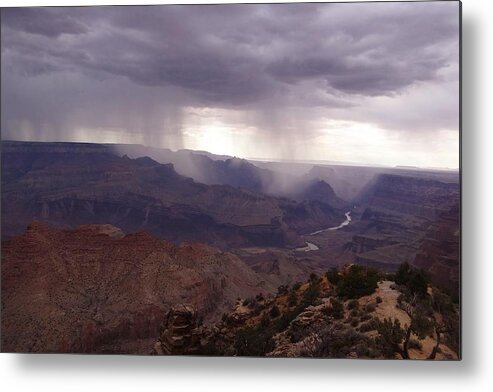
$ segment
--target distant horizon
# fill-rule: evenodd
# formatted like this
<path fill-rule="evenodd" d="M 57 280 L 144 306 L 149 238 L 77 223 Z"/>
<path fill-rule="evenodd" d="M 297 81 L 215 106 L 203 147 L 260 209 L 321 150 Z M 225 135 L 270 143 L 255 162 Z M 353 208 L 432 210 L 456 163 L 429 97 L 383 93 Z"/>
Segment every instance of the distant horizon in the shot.
<path fill-rule="evenodd" d="M 110 145 L 116 145 L 141 146 L 147 148 L 166 149 L 174 152 L 183 151 L 190 151 L 196 153 L 206 153 L 210 155 L 241 159 L 254 162 L 290 163 L 301 164 L 322 165 L 351 166 L 391 168 L 398 169 L 415 169 L 427 171 L 431 171 L 435 170 L 442 171 L 455 171 L 459 172 L 461 168 L 437 167 L 425 167 L 401 165 L 391 166 L 371 164 L 367 164 L 363 162 L 331 161 L 325 160 L 290 160 L 261 157 L 245 157 L 227 154 L 228 153 L 218 154 L 205 150 L 199 150 L 187 148 L 175 149 L 167 147 L 160 147 L 134 143 L 100 143 L 88 141 L 66 141 L 30 140 L 2 139 L 1 142 L 15 142 L 38 143 L 70 143 Z"/>
<path fill-rule="evenodd" d="M 250 4 L 7 8 L 2 10 L 1 94 L 2 108 L 1 129 L 7 138 L 50 140 L 85 140 L 97 143 L 139 144 L 177 149 L 205 150 L 212 153 L 248 157 L 265 157 L 272 160 L 350 162 L 389 167 L 402 166 L 459 168 L 459 34 L 459 2 L 423 2 Z"/>

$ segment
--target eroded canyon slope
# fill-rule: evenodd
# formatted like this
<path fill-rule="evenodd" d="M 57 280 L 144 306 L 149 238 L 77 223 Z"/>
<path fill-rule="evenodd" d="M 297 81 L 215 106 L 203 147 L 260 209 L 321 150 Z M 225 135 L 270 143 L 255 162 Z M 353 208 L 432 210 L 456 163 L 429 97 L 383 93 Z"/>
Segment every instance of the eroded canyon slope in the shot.
<path fill-rule="evenodd" d="M 75 227 L 82 224 L 114 224 L 127 233 L 145 230 L 159 237 L 173 241 L 194 240 L 225 248 L 233 246 L 258 245 L 295 246 L 303 243 L 298 235 L 335 224 L 343 217 L 342 210 L 327 203 L 316 200 L 296 201 L 272 196 L 226 185 L 205 185 L 178 174 L 172 164 L 161 164 L 147 157 L 133 159 L 112 154 L 107 146 L 81 143 L 2 142 L 2 239 L 21 233 L 32 220 L 39 220 L 61 227 Z"/>
<path fill-rule="evenodd" d="M 357 201 L 357 220 L 352 228 L 354 234 L 351 241 L 344 247 L 355 255 L 354 261 L 361 264 L 389 271 L 395 271 L 398 265 L 403 262 L 413 263 L 429 271 L 443 283 L 453 278 L 453 284 L 458 284 L 459 254 L 460 187 L 457 181 L 440 181 L 435 179 L 391 174 L 379 174 L 363 191 Z M 441 277 L 442 271 L 446 276 Z M 439 241 L 446 241 L 445 245 Z"/>
<path fill-rule="evenodd" d="M 33 222 L 24 234 L 2 242 L 2 350 L 9 352 L 112 352 L 149 353 L 149 342 L 156 338 L 165 313 L 173 305 L 184 303 L 194 306 L 205 320 L 217 320 L 221 313 L 232 306 L 237 298 L 271 291 L 276 287 L 249 268 L 236 256 L 206 245 L 197 243 L 186 243 L 176 246 L 164 240 L 159 240 L 144 232 L 126 235 L 119 229 L 109 225 L 86 225 L 74 230 L 63 230 L 51 228 L 44 223 Z"/>

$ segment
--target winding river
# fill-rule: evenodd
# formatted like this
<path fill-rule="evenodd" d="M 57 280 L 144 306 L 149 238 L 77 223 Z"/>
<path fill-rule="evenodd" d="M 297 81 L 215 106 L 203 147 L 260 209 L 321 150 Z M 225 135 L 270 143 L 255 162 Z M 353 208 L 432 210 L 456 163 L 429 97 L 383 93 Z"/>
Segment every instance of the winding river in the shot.
<path fill-rule="evenodd" d="M 330 227 L 325 229 L 319 230 L 312 233 L 308 234 L 309 236 L 313 236 L 321 233 L 327 231 L 331 231 L 340 229 L 348 225 L 351 221 L 351 211 L 349 211 L 345 213 L 345 215 L 346 219 L 339 225 L 334 227 Z M 317 250 L 320 248 L 318 246 L 312 243 L 308 242 L 306 242 L 306 246 L 304 247 L 297 248 L 294 250 L 298 251 L 302 251 L 307 252 Z"/>
<path fill-rule="evenodd" d="M 311 236 L 327 231 L 331 231 L 340 229 L 348 225 L 351 221 L 351 215 L 350 217 L 351 211 L 349 211 L 345 213 L 345 215 L 346 219 L 339 225 L 334 227 L 330 227 L 325 229 L 319 230 L 309 234 L 307 235 Z"/>

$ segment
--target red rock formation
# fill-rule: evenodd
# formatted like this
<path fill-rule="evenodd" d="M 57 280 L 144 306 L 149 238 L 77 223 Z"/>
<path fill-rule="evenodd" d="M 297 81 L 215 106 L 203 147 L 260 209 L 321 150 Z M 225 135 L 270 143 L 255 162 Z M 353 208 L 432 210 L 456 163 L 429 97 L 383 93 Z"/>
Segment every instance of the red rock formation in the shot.
<path fill-rule="evenodd" d="M 2 243 L 2 350 L 17 352 L 133 352 L 149 353 L 159 333 L 164 316 L 171 306 L 183 303 L 193 305 L 206 320 L 216 319 L 226 309 L 232 306 L 237 297 L 253 295 L 266 286 L 260 284 L 260 277 L 235 256 L 206 245 L 191 243 L 179 247 L 143 232 L 124 236 L 118 229 L 107 225 L 86 225 L 74 230 L 54 229 L 40 222 L 33 222 L 24 234 Z"/>
<path fill-rule="evenodd" d="M 196 353 L 200 346 L 200 341 L 203 331 L 199 325 L 197 313 L 193 307 L 181 305 L 172 308 L 167 314 L 164 322 L 159 340 L 154 347 L 153 353 L 159 355 L 184 355 Z"/>

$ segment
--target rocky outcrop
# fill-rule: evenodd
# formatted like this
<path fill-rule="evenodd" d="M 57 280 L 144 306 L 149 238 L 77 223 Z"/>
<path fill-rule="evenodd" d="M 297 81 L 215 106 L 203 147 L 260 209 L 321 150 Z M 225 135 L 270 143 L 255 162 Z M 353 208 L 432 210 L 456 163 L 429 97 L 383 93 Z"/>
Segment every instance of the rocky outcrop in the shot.
<path fill-rule="evenodd" d="M 203 335 L 203 330 L 199 324 L 197 311 L 192 306 L 181 305 L 170 309 L 165 318 L 161 331 L 159 341 L 155 344 L 153 353 L 157 355 L 187 355 L 196 353 L 200 348 L 201 338 Z"/>
<path fill-rule="evenodd" d="M 238 297 L 250 296 L 262 291 L 275 290 L 236 256 L 204 244 L 188 243 L 177 246 L 143 232 L 124 236 L 117 228 L 106 225 L 86 225 L 74 230 L 59 230 L 40 222 L 33 222 L 24 234 L 2 243 L 2 337 L 2 350 L 9 352 L 78 352 L 149 353 L 159 333 L 163 319 L 172 306 L 183 303 L 191 304 L 206 322 L 217 320 L 226 309 L 230 309 Z"/>

